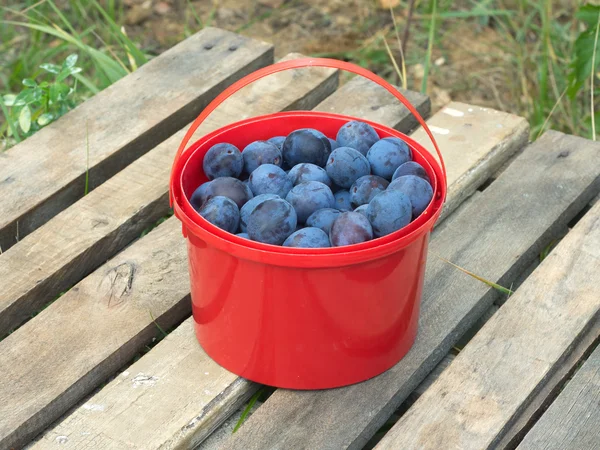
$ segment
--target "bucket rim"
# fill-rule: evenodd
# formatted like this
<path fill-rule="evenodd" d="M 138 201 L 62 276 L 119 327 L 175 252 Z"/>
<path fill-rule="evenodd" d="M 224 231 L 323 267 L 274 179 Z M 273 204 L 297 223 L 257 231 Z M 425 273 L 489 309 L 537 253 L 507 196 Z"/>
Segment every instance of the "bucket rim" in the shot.
<path fill-rule="evenodd" d="M 253 117 L 218 128 L 198 139 L 181 157 L 174 168 L 174 176 L 171 180 L 171 190 L 174 201 L 173 206 L 176 217 L 182 222 L 184 236 L 191 234 L 222 250 L 240 257 L 263 263 L 273 263 L 277 265 L 305 267 L 325 267 L 359 263 L 365 261 L 380 258 L 406 247 L 424 234 L 430 232 L 439 217 L 446 195 L 446 181 L 440 165 L 433 155 L 415 140 L 392 128 L 367 120 L 348 115 L 316 111 L 286 111 Z M 224 231 L 212 224 L 195 212 L 183 190 L 183 177 L 189 161 L 199 148 L 214 140 L 218 140 L 219 136 L 234 129 L 269 120 L 287 119 L 301 116 L 312 118 L 322 118 L 348 121 L 355 120 L 366 122 L 384 134 L 401 138 L 427 162 L 434 177 L 432 177 L 434 194 L 431 202 L 420 216 L 409 224 L 396 232 L 365 242 L 348 246 L 311 249 L 284 247 L 249 240 Z"/>

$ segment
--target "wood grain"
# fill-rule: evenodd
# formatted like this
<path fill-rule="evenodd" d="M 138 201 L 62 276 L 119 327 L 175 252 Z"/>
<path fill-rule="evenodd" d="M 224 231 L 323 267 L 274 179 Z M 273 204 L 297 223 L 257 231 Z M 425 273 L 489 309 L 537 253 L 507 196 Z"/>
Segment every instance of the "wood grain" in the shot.
<path fill-rule="evenodd" d="M 405 449 L 438 449 L 442 445 L 452 448 L 471 449 L 493 448 L 504 434 L 505 430 L 560 364 L 592 322 L 600 319 L 600 299 L 597 288 L 600 278 L 600 205 L 596 205 L 570 232 L 515 293 L 469 343 L 434 384 L 407 412 L 377 446 L 378 450 L 397 449 L 400 444 Z M 567 442 L 548 438 L 555 448 L 583 448 L 570 442 L 580 433 L 564 421 L 569 414 L 576 412 L 569 408 L 554 409 L 564 416 L 555 421 L 547 423 L 546 430 L 560 431 Z M 596 414 L 595 420 L 600 424 L 600 412 L 597 401 L 584 396 L 576 420 L 584 439 L 586 410 Z M 570 407 L 578 406 L 575 401 L 585 386 L 580 386 L 563 397 Z M 598 385 L 588 385 L 598 398 Z M 595 430 L 587 436 L 600 436 L 596 427 L 589 423 Z M 591 373 L 599 376 L 596 366 Z M 595 440 L 596 449 L 600 440 Z"/>
<path fill-rule="evenodd" d="M 188 272 L 180 269 L 187 265 L 187 255 L 179 224 L 173 219 L 145 236 L 153 245 L 133 245 L 79 283 L 32 320 L 0 342 L 0 433 L 0 449 L 21 446 L 59 417 L 71 406 L 118 368 L 133 358 L 137 351 L 156 334 L 157 329 L 151 318 L 151 314 L 163 329 L 171 326 L 190 312 Z"/>
<path fill-rule="evenodd" d="M 532 428 L 518 447 L 518 450 L 574 450 L 596 450 L 600 442 L 600 346 L 591 355 L 545 413 Z"/>
<path fill-rule="evenodd" d="M 600 166 L 589 161 L 597 161 L 600 144 L 554 132 L 548 132 L 523 152 L 502 174 L 499 178 L 457 213 L 450 216 L 438 231 L 434 231 L 430 245 L 422 303 L 419 333 L 412 349 L 396 366 L 378 377 L 354 386 L 322 392 L 277 390 L 226 445 L 226 449 L 360 449 L 395 410 L 439 362 L 458 339 L 490 306 L 498 296 L 498 292 L 438 259 L 439 255 L 490 280 L 507 285 L 538 255 L 540 251 L 600 189 Z"/>
<path fill-rule="evenodd" d="M 327 112 L 341 113 L 372 121 L 389 126 L 407 133 L 413 130 L 417 125 L 417 121 L 403 105 L 385 89 L 366 79 L 357 76 L 340 87 L 337 92 L 317 106 L 315 110 Z M 429 98 L 423 94 L 413 91 L 398 89 L 425 119 L 430 116 L 431 104 Z"/>
<path fill-rule="evenodd" d="M 4 253 L 0 259 L 0 277 L 3 281 L 3 288 L 0 292 L 0 337 L 15 328 L 41 307 L 72 286 L 111 257 L 169 211 L 168 196 L 170 170 L 175 152 L 185 133 L 186 129 L 176 133 L 35 231 Z M 311 108 L 334 91 L 337 85 L 337 73 L 334 69 L 312 68 L 278 73 L 244 88 L 220 106 L 198 130 L 195 136 L 201 136 L 215 129 L 241 119 L 280 110 Z M 299 58 L 300 54 L 290 54 L 285 59 Z"/>
<path fill-rule="evenodd" d="M 221 423 L 237 410 L 256 388 L 256 385 L 240 378 L 217 366 L 194 344 L 196 340 L 193 330 L 191 317 L 154 350 L 126 370 L 131 374 L 144 373 L 158 378 L 152 389 L 142 392 L 130 383 L 121 383 L 116 380 L 87 402 L 94 405 L 102 404 L 107 414 L 101 413 L 83 405 L 36 444 L 36 448 L 78 448 L 82 444 L 80 438 L 73 440 L 70 447 L 68 442 L 62 442 L 61 436 L 79 436 L 83 433 L 91 433 L 81 437 L 86 443 L 86 436 L 108 446 L 125 444 L 145 450 L 148 442 L 168 448 L 190 448 L 204 439 Z M 115 426 L 115 420 L 130 423 L 135 422 L 140 410 L 144 410 L 147 424 L 140 424 L 133 432 L 131 426 Z M 133 245 L 128 251 L 145 245 L 146 251 L 155 245 L 150 234 Z M 406 115 L 402 110 L 393 110 L 386 119 L 389 123 L 402 121 L 395 114 Z M 177 296 L 162 299 L 175 304 L 188 300 L 177 290 Z M 177 273 L 187 273 L 187 261 L 177 261 Z M 177 220 L 173 218 L 157 228 L 177 226 Z M 205 388 L 211 393 L 196 399 L 197 390 L 204 392 Z M 422 102 L 418 104 L 422 108 L 428 101 L 421 95 Z M 179 282 L 163 277 L 162 283 Z M 180 246 L 178 235 L 171 245 Z M 13 334 L 17 334 L 27 328 L 27 324 Z M 90 359 L 89 365 L 102 362 Z M 168 398 L 169 400 L 157 402 L 157 398 Z M 198 383 L 198 375 L 205 374 Z M 119 419 L 115 419 L 116 411 Z M 341 105 L 339 111 L 344 111 Z"/>
<path fill-rule="evenodd" d="M 206 28 L 143 66 L 85 102 L 74 110 L 26 140 L 0 155 L 0 197 L 2 213 L 0 217 L 0 247 L 4 251 L 83 196 L 86 167 L 86 132 L 89 139 L 89 176 L 91 189 L 96 187 L 189 122 L 225 87 L 246 74 L 273 61 L 273 49 L 271 45 L 222 30 Z"/>

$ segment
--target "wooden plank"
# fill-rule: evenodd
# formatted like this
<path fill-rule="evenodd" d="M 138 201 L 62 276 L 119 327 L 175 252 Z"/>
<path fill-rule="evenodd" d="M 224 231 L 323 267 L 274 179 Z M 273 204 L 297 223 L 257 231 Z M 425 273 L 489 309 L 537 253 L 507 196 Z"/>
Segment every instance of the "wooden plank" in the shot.
<path fill-rule="evenodd" d="M 336 93 L 317 106 L 315 110 L 327 112 L 341 113 L 369 120 L 389 126 L 407 133 L 413 130 L 417 125 L 417 121 L 399 101 L 383 88 L 362 77 L 356 77 L 340 87 Z M 419 92 L 399 89 L 400 91 L 425 119 L 431 112 L 431 104 L 429 98 Z"/>
<path fill-rule="evenodd" d="M 93 445 L 97 448 L 126 449 L 135 448 L 145 449 L 164 448 L 194 448 L 198 442 L 207 437 L 221 423 L 220 410 L 231 407 L 234 412 L 259 388 L 255 384 L 234 376 L 220 367 L 206 355 L 194 337 L 193 321 L 187 320 L 151 351 L 153 358 L 143 357 L 119 375 L 104 388 L 43 436 L 31 449 L 78 449 Z M 119 395 L 128 401 L 115 401 Z M 155 406 L 147 409 L 151 401 Z M 175 345 L 178 351 L 172 351 Z"/>
<path fill-rule="evenodd" d="M 0 155 L 0 198 L 2 202 L 2 213 L 0 217 L 0 247 L 4 251 L 47 221 L 56 214 L 83 196 L 86 167 L 86 136 L 89 137 L 89 168 L 90 188 L 94 188 L 192 120 L 227 85 L 273 60 L 273 46 L 215 28 L 206 28 L 143 66 L 85 102 L 53 124 Z"/>
<path fill-rule="evenodd" d="M 394 367 L 378 377 L 357 385 L 321 392 L 277 390 L 227 444 L 228 449 L 298 448 L 351 449 L 361 448 L 443 357 L 462 334 L 472 326 L 500 294 L 491 288 L 438 259 L 437 254 L 492 281 L 508 285 L 539 253 L 541 249 L 600 189 L 600 167 L 589 162 L 597 160 L 600 144 L 554 132 L 548 132 L 525 151 L 506 169 L 498 179 L 457 213 L 449 217 L 442 228 L 434 232 L 431 240 L 423 293 L 419 334 L 411 351 Z"/>
<path fill-rule="evenodd" d="M 562 362 L 571 349 L 592 323 L 600 318 L 600 299 L 597 288 L 600 278 L 600 205 L 596 205 L 573 229 L 455 359 L 452 365 L 397 423 L 376 448 L 381 449 L 411 448 L 428 449 L 440 448 L 441 443 L 450 448 L 477 449 L 494 447 L 503 436 L 509 425 Z M 600 424 L 600 410 L 596 401 L 588 396 L 578 410 L 559 408 L 559 420 L 547 422 L 546 439 L 555 448 L 584 448 L 577 445 L 567 444 L 581 434 L 575 429 L 570 430 L 564 420 L 572 414 L 582 414 L 576 419 L 584 419 L 591 400 L 598 415 L 595 419 Z M 593 389 L 598 397 L 598 386 L 584 384 L 564 396 L 571 407 L 577 406 L 575 400 L 581 396 L 583 388 Z M 568 441 L 550 438 L 554 431 Z M 600 435 L 596 427 L 592 433 L 597 439 Z M 592 372 L 600 378 L 597 365 Z M 579 426 L 584 428 L 585 419 Z M 596 439 L 595 448 L 600 444 Z"/>
<path fill-rule="evenodd" d="M 163 142 L 86 196 L 39 228 L 0 257 L 0 277 L 3 281 L 3 288 L 0 292 L 0 337 L 26 320 L 36 311 L 98 267 L 135 238 L 146 228 L 168 212 L 168 183 L 172 161 L 176 150 L 185 133 L 184 129 Z M 260 80 L 236 94 L 219 107 L 199 129 L 195 135 L 200 136 L 236 120 L 280 110 L 311 108 L 334 91 L 337 85 L 337 73 L 334 69 L 313 68 L 285 72 Z M 299 58 L 300 54 L 290 54 L 285 59 Z"/>
<path fill-rule="evenodd" d="M 36 317 L 0 342 L 0 418 L 0 449 L 21 446 L 55 420 L 73 404 L 134 356 L 138 350 L 157 333 L 151 318 L 151 314 L 162 327 L 170 327 L 190 312 L 188 271 L 179 270 L 187 264 L 187 255 L 179 224 L 172 220 L 148 234 L 146 241 L 151 241 L 153 245 L 133 245 L 79 283 Z"/>
<path fill-rule="evenodd" d="M 197 342 L 193 332 L 193 322 L 190 318 L 174 333 L 157 347 L 161 352 L 152 351 L 126 370 L 131 374 L 143 373 L 158 378 L 150 391 L 142 391 L 130 383 L 112 383 L 87 402 L 105 406 L 105 414 L 83 406 L 77 409 L 73 419 L 68 418 L 59 425 L 59 431 L 52 430 L 37 444 L 38 448 L 53 448 L 60 444 L 61 448 L 68 448 L 69 443 L 57 438 L 61 436 L 77 436 L 90 431 L 97 441 L 109 446 L 124 441 L 135 448 L 146 449 L 148 442 L 163 442 L 167 448 L 192 446 L 206 438 L 215 428 L 240 407 L 257 386 L 215 365 L 211 360 L 202 356 L 198 346 L 189 344 Z M 136 421 L 140 410 L 145 411 L 144 424 L 134 427 L 115 427 L 113 412 L 118 411 L 118 421 L 130 416 L 129 423 Z M 162 301 L 177 304 L 182 301 L 188 301 L 185 297 L 190 292 L 179 287 L 172 287 L 173 292 L 178 292 L 176 297 L 164 297 Z M 155 242 L 149 236 L 132 245 L 128 251 L 141 246 L 152 247 Z M 179 273 L 187 273 L 187 261 L 176 261 L 171 268 Z M 387 123 L 402 122 L 396 114 L 407 114 L 395 109 L 387 119 Z M 204 396 L 191 403 L 196 396 L 197 389 L 210 391 L 208 398 Z M 138 285 L 139 296 L 148 302 L 157 301 L 152 298 L 145 299 L 143 285 Z M 423 108 L 429 103 L 425 96 L 417 96 L 420 100 L 419 107 Z M 198 374 L 209 373 L 202 380 L 202 384 L 196 384 Z M 171 355 L 172 362 L 165 366 L 164 355 Z M 179 236 L 173 236 L 173 246 L 179 246 Z M 178 223 L 174 218 L 165 222 L 172 227 Z M 74 439 L 71 448 L 78 448 L 79 441 Z M 162 283 L 169 283 L 178 281 L 163 278 Z M 208 389 L 201 386 L 206 384 L 217 387 Z M 19 334 L 28 324 L 13 333 Z M 94 361 L 90 359 L 88 367 L 93 367 Z M 157 402 L 157 398 L 164 398 L 169 400 Z"/>
<path fill-rule="evenodd" d="M 531 430 L 517 448 L 519 450 L 570 450 L 574 449 L 583 450 L 597 450 L 600 443 L 600 347 L 597 347 L 573 378 Z"/>

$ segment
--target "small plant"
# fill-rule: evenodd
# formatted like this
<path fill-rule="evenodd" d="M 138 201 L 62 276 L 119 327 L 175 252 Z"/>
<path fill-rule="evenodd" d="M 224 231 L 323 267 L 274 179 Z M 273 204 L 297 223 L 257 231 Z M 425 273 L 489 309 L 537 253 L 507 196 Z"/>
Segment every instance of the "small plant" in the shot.
<path fill-rule="evenodd" d="M 48 63 L 39 66 L 45 71 L 46 78 L 50 78 L 48 74 L 55 75 L 52 81 L 44 80 L 38 84 L 33 78 L 27 78 L 22 81 L 24 87 L 18 95 L 11 94 L 4 95 L 1 102 L 6 121 L 0 131 L 18 142 L 34 133 L 63 115 L 75 106 L 73 95 L 78 84 L 76 79 L 72 87 L 66 82 L 69 77 L 80 72 L 81 68 L 75 66 L 78 58 L 77 54 L 70 54 L 60 66 Z"/>

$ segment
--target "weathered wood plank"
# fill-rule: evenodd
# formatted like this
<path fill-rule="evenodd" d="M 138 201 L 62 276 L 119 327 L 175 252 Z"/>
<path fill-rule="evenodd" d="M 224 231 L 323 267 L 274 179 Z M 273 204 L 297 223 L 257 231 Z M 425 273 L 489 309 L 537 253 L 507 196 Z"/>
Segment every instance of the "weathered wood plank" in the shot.
<path fill-rule="evenodd" d="M 174 154 L 186 130 L 183 129 L 140 158 L 7 251 L 0 259 L 0 278 L 3 282 L 3 288 L 0 292 L 0 337 L 16 327 L 62 291 L 66 290 L 107 260 L 168 211 L 168 181 Z M 279 110 L 313 107 L 336 89 L 337 73 L 334 69 L 312 68 L 279 73 L 245 88 L 221 105 L 199 129 L 195 135 L 200 136 L 236 120 Z M 300 54 L 290 54 L 285 59 L 299 58 Z"/>
<path fill-rule="evenodd" d="M 399 101 L 383 88 L 362 77 L 356 77 L 340 87 L 337 92 L 317 106 L 314 110 L 336 113 L 341 113 L 369 120 L 389 126 L 407 133 L 413 130 L 418 124 L 416 120 L 410 113 Z M 431 110 L 431 104 L 428 97 L 418 92 L 399 89 L 401 92 L 423 117 L 429 117 Z"/>
<path fill-rule="evenodd" d="M 600 144 L 554 132 L 548 132 L 525 151 L 506 169 L 498 179 L 457 213 L 449 217 L 442 228 L 433 233 L 426 272 L 419 333 L 412 349 L 397 365 L 380 376 L 358 385 L 322 392 L 277 390 L 227 444 L 227 450 L 244 449 L 285 448 L 360 449 L 399 405 L 443 357 L 462 334 L 471 327 L 496 299 L 500 293 L 434 257 L 440 255 L 493 281 L 508 285 L 539 253 L 541 249 L 600 189 L 600 166 L 589 161 L 597 161 Z"/>
<path fill-rule="evenodd" d="M 32 449 L 48 449 L 52 448 L 79 449 L 93 444 L 98 448 L 124 449 L 193 448 L 213 431 L 224 420 L 219 416 L 222 409 L 236 410 L 255 392 L 258 386 L 225 371 L 206 355 L 194 337 L 193 321 L 187 320 L 151 351 L 152 358 L 143 357 L 118 376 L 103 389 L 47 433 L 34 445 Z M 128 401 L 118 401 L 119 395 Z"/>
<path fill-rule="evenodd" d="M 20 144 L 0 154 L 0 197 L 2 204 L 0 219 L 0 247 L 4 251 L 47 221 L 56 214 L 83 196 L 86 167 L 86 132 L 89 139 L 89 169 L 90 189 L 97 186 L 189 122 L 227 85 L 273 60 L 273 49 L 271 45 L 214 28 L 206 28 L 148 63 L 82 104 L 73 111 Z"/>
<path fill-rule="evenodd" d="M 92 408 L 83 406 L 59 425 L 58 431 L 52 430 L 37 444 L 37 448 L 53 448 L 60 444 L 61 448 L 69 448 L 69 443 L 57 438 L 65 435 L 76 436 L 90 431 L 97 441 L 110 445 L 126 442 L 135 448 L 146 449 L 148 442 L 165 444 L 165 448 L 188 447 L 205 439 L 215 428 L 235 411 L 255 389 L 256 385 L 240 378 L 215 365 L 209 358 L 204 357 L 198 346 L 189 344 L 196 342 L 191 318 L 178 328 L 178 332 L 171 335 L 127 370 L 131 374 L 143 373 L 159 378 L 150 390 L 143 391 L 128 383 L 113 382 L 87 402 L 105 406 L 106 414 L 100 414 Z M 135 421 L 141 410 L 145 411 L 145 423 L 136 428 L 115 426 L 113 412 L 118 411 L 120 420 L 131 415 L 130 421 Z M 385 117 L 387 123 L 400 123 L 406 112 L 395 110 Z M 185 301 L 189 291 L 178 291 L 177 297 L 162 299 L 175 304 Z M 149 248 L 155 245 L 152 239 L 144 238 L 129 249 L 144 245 Z M 178 261 L 172 269 L 187 274 L 187 262 Z M 428 103 L 427 97 L 418 95 L 417 106 L 424 109 Z M 195 397 L 198 389 L 202 392 L 206 389 L 210 390 L 210 396 Z M 171 355 L 172 362 L 166 365 L 164 355 Z M 71 448 L 78 448 L 80 440 L 73 440 Z M 202 384 L 197 383 L 198 374 L 209 373 L 201 378 Z M 175 219 L 168 219 L 169 226 L 178 223 Z M 174 246 L 179 245 L 179 236 L 172 241 Z M 178 282 L 164 278 L 163 283 Z M 156 398 L 170 398 L 157 403 Z M 203 384 L 209 384 L 215 388 L 204 388 Z M 143 286 L 139 285 L 137 290 L 143 293 Z M 154 351 L 160 347 L 160 352 Z"/>
<path fill-rule="evenodd" d="M 187 255 L 179 224 L 172 219 L 152 232 L 146 237 L 153 245 L 133 245 L 79 283 L 32 320 L 0 342 L 0 433 L 0 449 L 21 446 L 55 420 L 77 401 L 118 368 L 133 358 L 139 348 L 157 333 L 150 314 L 163 327 L 170 327 L 190 312 L 188 272 L 180 269 L 187 264 Z"/>
<path fill-rule="evenodd" d="M 476 449 L 495 447 L 509 425 L 560 364 L 592 322 L 600 318 L 600 299 L 597 288 L 600 278 L 600 204 L 593 209 L 589 211 L 496 314 L 469 343 L 456 358 L 452 365 L 408 411 L 376 447 L 380 450 L 402 448 L 436 449 L 443 445 L 449 448 Z M 575 411 L 560 408 L 560 421 L 548 421 L 551 429 L 571 441 L 580 433 L 562 420 Z M 597 420 L 600 424 L 600 412 L 597 402 L 587 403 L 594 398 L 587 397 L 579 407 L 581 416 L 575 418 L 584 420 L 587 407 L 596 408 Z M 577 406 L 575 400 L 582 394 L 585 384 L 564 396 L 570 407 Z M 547 442 L 552 442 L 555 448 L 583 448 L 577 445 L 566 445 L 566 441 L 558 441 L 547 436 Z M 598 396 L 598 385 L 588 385 Z M 596 428 L 591 434 L 600 437 Z M 600 377 L 596 366 L 592 372 Z M 584 429 L 583 423 L 579 423 L 579 430 Z M 596 439 L 595 448 L 600 444 Z"/>
<path fill-rule="evenodd" d="M 574 450 L 597 450 L 600 444 L 600 346 L 594 351 L 550 407 L 529 432 L 517 448 L 519 450 Z"/>

